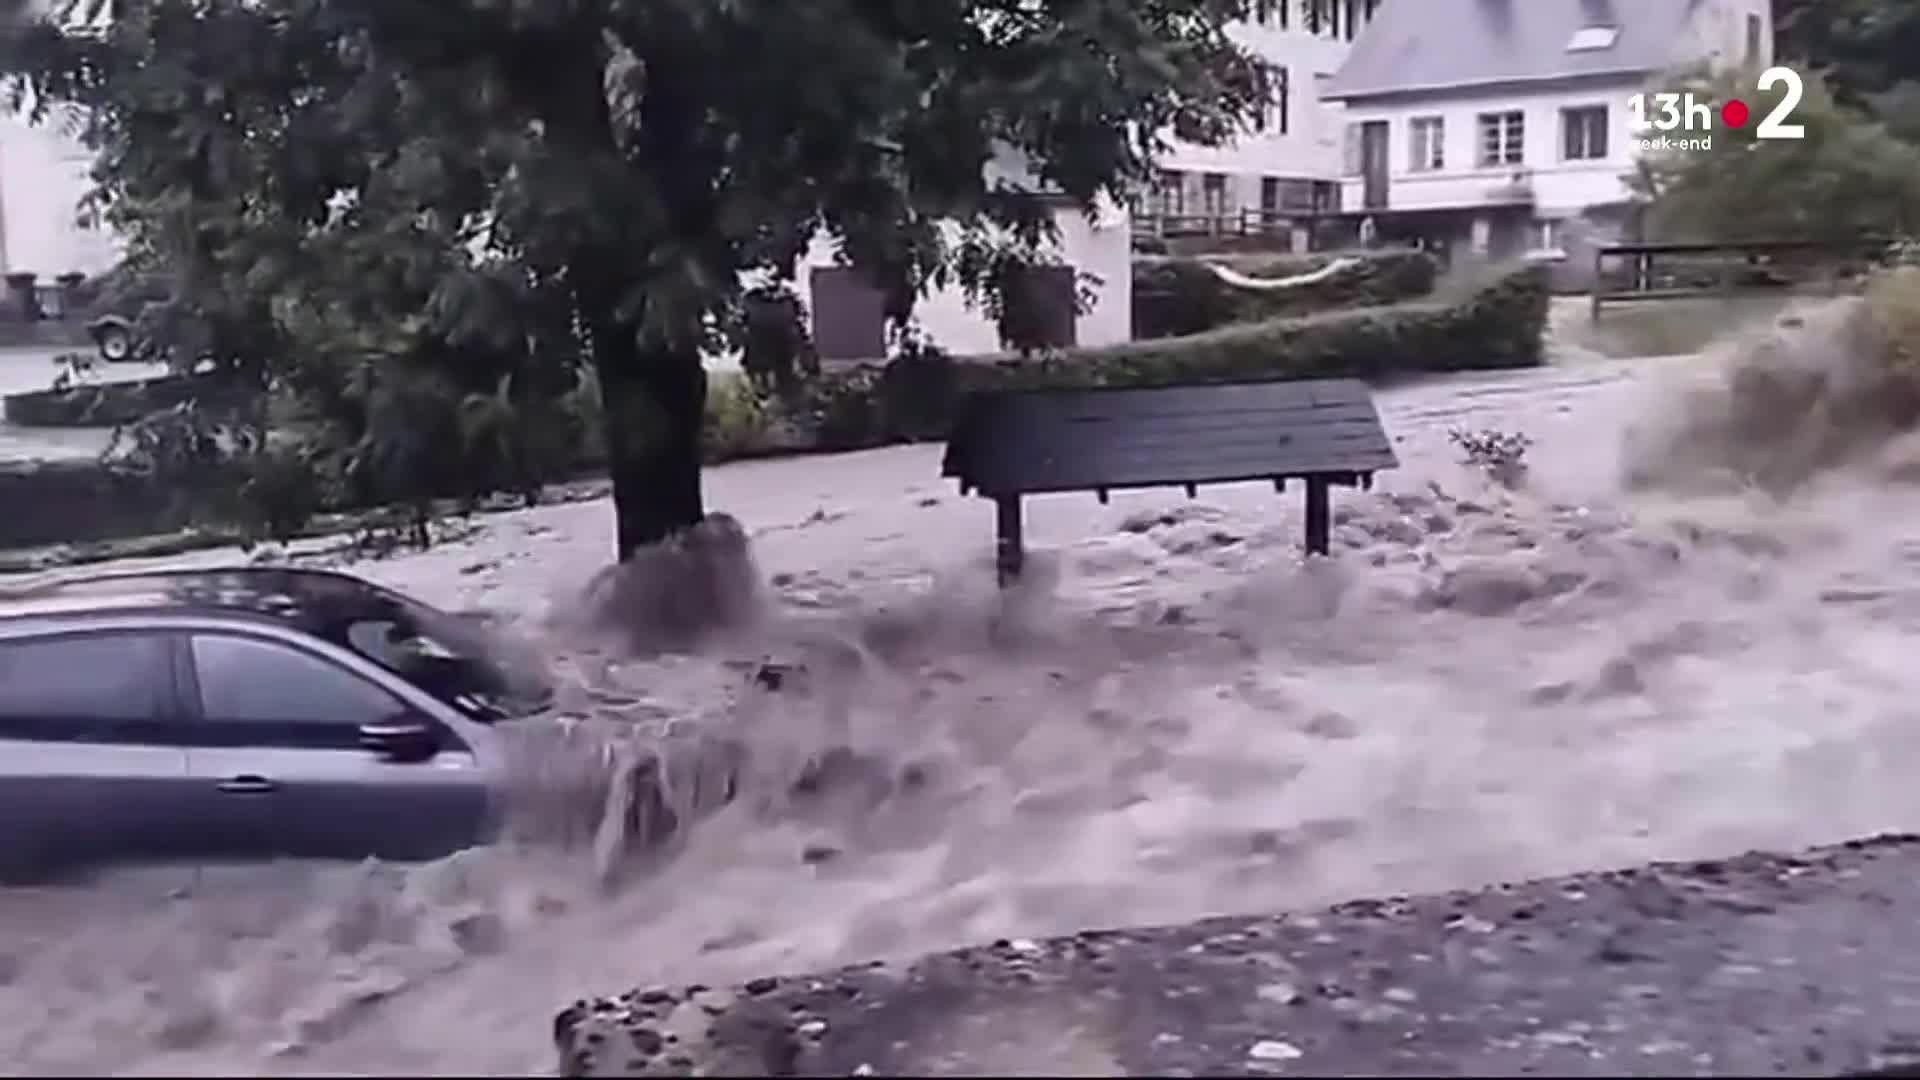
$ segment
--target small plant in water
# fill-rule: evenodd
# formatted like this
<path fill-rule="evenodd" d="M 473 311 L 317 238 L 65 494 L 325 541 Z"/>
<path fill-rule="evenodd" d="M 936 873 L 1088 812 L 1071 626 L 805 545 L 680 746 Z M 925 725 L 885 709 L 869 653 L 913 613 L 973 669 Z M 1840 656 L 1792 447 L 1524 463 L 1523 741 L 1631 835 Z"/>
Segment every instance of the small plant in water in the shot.
<path fill-rule="evenodd" d="M 1498 483 L 1509 488 L 1516 487 L 1525 478 L 1528 467 L 1524 457 L 1534 441 L 1526 434 L 1489 429 L 1478 431 L 1454 429 L 1449 432 L 1450 441 L 1461 450 L 1463 464 L 1483 470 Z"/>

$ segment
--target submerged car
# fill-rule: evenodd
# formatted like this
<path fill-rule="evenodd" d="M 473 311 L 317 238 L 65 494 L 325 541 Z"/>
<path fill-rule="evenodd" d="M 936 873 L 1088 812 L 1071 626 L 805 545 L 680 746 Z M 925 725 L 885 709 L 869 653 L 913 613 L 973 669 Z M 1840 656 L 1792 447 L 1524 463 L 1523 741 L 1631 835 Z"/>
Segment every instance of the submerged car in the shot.
<path fill-rule="evenodd" d="M 492 659 L 484 632 L 471 622 L 350 575 L 274 567 L 102 575 L 45 585 L 0 597 L 0 868 L 13 880 L 109 861 L 186 860 L 220 862 L 281 857 L 415 860 L 433 858 L 490 839 L 499 822 L 497 791 L 504 766 L 500 726 L 544 707 L 546 688 Z"/>

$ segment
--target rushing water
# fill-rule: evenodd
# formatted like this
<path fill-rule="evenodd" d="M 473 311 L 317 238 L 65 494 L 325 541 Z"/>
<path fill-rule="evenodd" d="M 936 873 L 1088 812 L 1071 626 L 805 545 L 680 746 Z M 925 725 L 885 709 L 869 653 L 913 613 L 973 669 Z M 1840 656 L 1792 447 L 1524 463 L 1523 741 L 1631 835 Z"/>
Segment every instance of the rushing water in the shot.
<path fill-rule="evenodd" d="M 518 615 L 516 633 L 553 656 L 578 718 L 526 730 L 520 807 L 536 846 L 474 852 L 425 868 L 315 866 L 112 872 L 83 887 L 0 894 L 0 1056 L 14 1072 L 525 1072 L 551 1069 L 550 1014 L 576 996 L 657 981 L 720 981 L 1011 936 L 1307 905 L 1372 893 L 1419 891 L 1638 860 L 1795 845 L 1920 824 L 1912 642 L 1920 620 L 1920 458 L 1896 432 L 1840 441 L 1822 426 L 1871 430 L 1872 379 L 1807 377 L 1859 367 L 1845 310 L 1837 307 L 1771 343 L 1693 360 L 1596 363 L 1401 389 L 1382 399 L 1404 463 L 1376 492 L 1340 498 L 1335 559 L 1298 563 L 1298 506 L 1261 489 L 1035 502 L 1030 524 L 1039 570 L 1021 590 L 997 596 L 984 563 L 992 515 L 936 486 L 937 456 L 925 447 L 715 470 L 713 500 L 745 522 L 770 604 L 765 619 L 687 654 L 596 660 L 543 620 L 549 598 L 576 598 L 611 529 L 600 504 L 498 517 L 474 539 L 356 569 L 437 602 Z M 601 819 L 622 755 L 666 745 L 680 807 L 711 812 L 664 851 L 642 857 Z M 1524 431 L 1535 440 L 1525 487 L 1509 492 L 1456 465 L 1446 432 L 1454 425 Z M 721 741 L 745 750 L 738 797 L 716 810 L 698 748 Z"/>

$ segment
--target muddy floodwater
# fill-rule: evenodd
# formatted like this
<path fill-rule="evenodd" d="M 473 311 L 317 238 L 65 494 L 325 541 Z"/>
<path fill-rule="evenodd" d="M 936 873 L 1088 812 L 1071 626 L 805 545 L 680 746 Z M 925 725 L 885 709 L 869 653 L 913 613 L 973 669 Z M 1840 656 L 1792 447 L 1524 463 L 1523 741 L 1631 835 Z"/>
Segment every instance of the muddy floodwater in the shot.
<path fill-rule="evenodd" d="M 642 984 L 729 981 L 1010 937 L 1306 906 L 1371 894 L 1421 892 L 1585 868 L 1814 843 L 1920 826 L 1913 643 L 1920 626 L 1920 455 L 1897 431 L 1843 439 L 1812 430 L 1822 422 L 1863 424 L 1857 392 L 1802 377 L 1823 362 L 1845 370 L 1846 326 L 1816 318 L 1770 347 L 1644 361 L 1599 359 L 1394 389 L 1379 401 L 1404 463 L 1371 491 L 1336 494 L 1335 558 L 1301 565 L 1299 499 L 1259 487 L 1033 500 L 1028 519 L 1036 573 L 1009 597 L 990 587 L 991 508 L 941 484 L 937 446 L 730 466 L 709 473 L 710 501 L 741 519 L 777 613 L 765 627 L 697 654 L 594 667 L 556 658 L 564 677 L 601 687 L 565 739 L 557 727 L 528 741 L 588 743 L 627 723 L 654 739 L 711 730 L 748 747 L 752 778 L 743 797 L 691 831 L 671 857 L 604 888 L 587 850 L 479 850 L 429 867 L 301 866 L 114 871 L 78 886 L 0 892 L 0 1061 L 16 1073 L 484 1073 L 551 1071 L 551 1015 L 574 997 Z M 591 502 L 496 516 L 432 552 L 354 563 L 354 570 L 446 606 L 498 612 L 532 639 L 554 598 L 572 598 L 611 548 L 608 507 Z M 1459 463 L 1449 429 L 1521 431 L 1533 440 L 1523 485 L 1512 491 Z M 848 774 L 800 799 L 780 782 L 837 753 Z M 769 659 L 806 673 L 775 692 L 747 676 Z M 227 551 L 171 560 L 173 565 L 238 561 Z"/>

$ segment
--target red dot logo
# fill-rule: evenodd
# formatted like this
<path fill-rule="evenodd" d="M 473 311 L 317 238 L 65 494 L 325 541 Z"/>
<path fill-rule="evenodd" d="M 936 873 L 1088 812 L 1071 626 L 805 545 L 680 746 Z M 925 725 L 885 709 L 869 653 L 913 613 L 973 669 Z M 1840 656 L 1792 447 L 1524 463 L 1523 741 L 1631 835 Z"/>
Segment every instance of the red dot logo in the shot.
<path fill-rule="evenodd" d="M 1738 99 L 1727 101 L 1722 107 L 1721 114 L 1723 122 L 1728 126 L 1734 128 L 1744 127 L 1749 118 L 1749 111 L 1748 106 Z"/>

